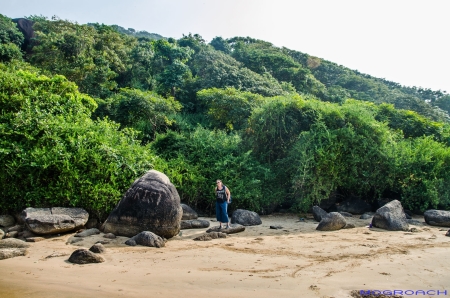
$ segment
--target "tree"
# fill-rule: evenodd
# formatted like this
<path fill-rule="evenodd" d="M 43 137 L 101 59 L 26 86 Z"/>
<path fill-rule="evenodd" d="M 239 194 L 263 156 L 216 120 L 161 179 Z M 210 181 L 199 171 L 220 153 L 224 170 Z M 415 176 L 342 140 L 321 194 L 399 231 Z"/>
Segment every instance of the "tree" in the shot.
<path fill-rule="evenodd" d="M 6 62 L 10 61 L 14 59 L 22 60 L 22 54 L 20 48 L 24 40 L 23 34 L 18 30 L 16 24 L 6 17 L 0 14 L 0 62 Z"/>

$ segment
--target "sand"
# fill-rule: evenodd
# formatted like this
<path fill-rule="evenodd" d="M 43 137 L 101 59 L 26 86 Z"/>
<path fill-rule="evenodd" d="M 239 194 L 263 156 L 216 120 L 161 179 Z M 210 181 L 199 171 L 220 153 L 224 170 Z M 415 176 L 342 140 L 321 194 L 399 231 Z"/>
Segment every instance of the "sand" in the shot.
<path fill-rule="evenodd" d="M 445 291 L 450 297 L 450 237 L 444 236 L 448 229 L 424 225 L 415 227 L 417 232 L 394 232 L 368 227 L 370 220 L 348 219 L 357 228 L 328 232 L 315 231 L 317 224 L 310 215 L 302 222 L 297 215 L 278 215 L 262 216 L 263 225 L 248 227 L 242 233 L 230 235 L 224 239 L 201 242 L 191 240 L 204 233 L 205 229 L 183 230 L 181 235 L 168 240 L 164 248 L 130 247 L 123 244 L 127 238 L 119 237 L 106 244 L 105 263 L 78 265 L 67 262 L 70 253 L 81 247 L 88 248 L 99 240 L 108 240 L 102 234 L 88 237 L 75 244 L 67 244 L 74 234 L 62 235 L 31 244 L 28 255 L 0 261 L 0 297 L 109 297 L 314 297 L 327 298 L 349 297 L 352 290 L 404 290 Z M 281 225 L 283 229 L 268 229 L 272 225 Z M 200 218 L 210 220 L 212 227 L 218 223 L 211 218 Z M 437 297 L 434 295 L 419 295 L 415 297 Z M 422 222 L 423 217 L 416 218 Z"/>

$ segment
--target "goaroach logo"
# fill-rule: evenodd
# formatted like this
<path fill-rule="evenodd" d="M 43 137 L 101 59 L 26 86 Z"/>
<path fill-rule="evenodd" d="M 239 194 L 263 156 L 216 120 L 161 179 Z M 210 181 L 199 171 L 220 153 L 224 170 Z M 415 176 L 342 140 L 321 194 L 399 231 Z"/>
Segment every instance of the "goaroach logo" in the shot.
<path fill-rule="evenodd" d="M 447 290 L 365 290 L 360 290 L 360 294 L 362 297 L 367 296 L 395 295 L 416 296 L 421 296 L 425 295 L 432 296 L 446 296 L 448 295 Z"/>

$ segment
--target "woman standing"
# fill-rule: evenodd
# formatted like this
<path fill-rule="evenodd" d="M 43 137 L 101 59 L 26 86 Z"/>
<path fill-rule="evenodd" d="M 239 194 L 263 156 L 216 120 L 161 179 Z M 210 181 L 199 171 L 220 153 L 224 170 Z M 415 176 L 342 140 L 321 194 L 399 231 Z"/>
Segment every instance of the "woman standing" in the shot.
<path fill-rule="evenodd" d="M 230 202 L 230 192 L 228 188 L 224 185 L 223 185 L 221 180 L 217 180 L 216 183 L 217 185 L 215 189 L 216 195 L 216 218 L 217 220 L 220 224 L 219 229 L 223 228 L 222 227 L 222 223 L 226 223 L 226 227 L 228 230 L 229 226 L 229 220 L 227 212 L 228 203 Z"/>

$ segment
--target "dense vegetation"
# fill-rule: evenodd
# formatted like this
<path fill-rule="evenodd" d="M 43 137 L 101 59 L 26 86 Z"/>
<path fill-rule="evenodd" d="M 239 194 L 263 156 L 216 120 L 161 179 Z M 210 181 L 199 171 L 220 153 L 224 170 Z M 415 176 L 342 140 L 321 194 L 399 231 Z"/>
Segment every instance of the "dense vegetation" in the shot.
<path fill-rule="evenodd" d="M 331 62 L 296 51 L 276 47 L 265 41 L 240 37 L 228 39 L 216 37 L 208 44 L 197 34 L 188 34 L 177 40 L 121 27 L 96 24 L 81 25 L 56 18 L 31 17 L 36 36 L 25 53 L 20 50 L 25 38 L 9 18 L 0 15 L 0 165 L 0 212 L 14 212 L 28 206 L 81 206 L 103 219 L 115 205 L 132 182 L 146 171 L 153 168 L 166 173 L 179 191 L 182 201 L 200 210 L 211 211 L 214 202 L 213 187 L 215 179 L 221 178 L 233 191 L 233 208 L 246 208 L 262 213 L 272 212 L 278 208 L 306 211 L 315 203 L 333 196 L 341 199 L 359 197 L 371 203 L 383 198 L 398 198 L 408 209 L 450 208 L 450 154 L 450 96 L 444 92 L 404 86 L 357 72 Z"/>

